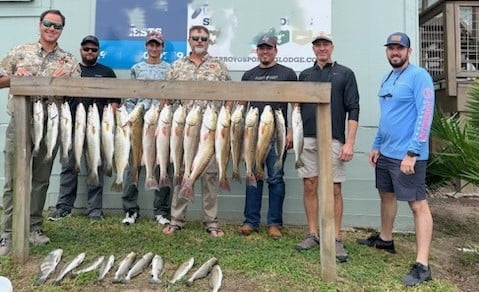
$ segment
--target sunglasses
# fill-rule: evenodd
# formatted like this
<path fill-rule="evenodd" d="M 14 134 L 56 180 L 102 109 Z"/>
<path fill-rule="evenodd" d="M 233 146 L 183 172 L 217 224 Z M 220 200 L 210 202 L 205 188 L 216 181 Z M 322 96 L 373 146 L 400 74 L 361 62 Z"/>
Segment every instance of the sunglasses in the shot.
<path fill-rule="evenodd" d="M 51 21 L 44 20 L 43 22 L 42 20 L 42 23 L 45 27 L 50 28 L 51 26 L 55 27 L 53 28 L 57 30 L 62 30 L 63 28 L 63 24 L 51 22 Z"/>
<path fill-rule="evenodd" d="M 191 36 L 191 39 L 194 41 L 198 41 L 200 40 L 204 42 L 208 41 L 208 36 Z"/>
<path fill-rule="evenodd" d="M 88 51 L 94 52 L 98 52 L 99 49 L 97 48 L 86 47 L 82 47 L 82 50 L 85 52 L 90 52 Z"/>

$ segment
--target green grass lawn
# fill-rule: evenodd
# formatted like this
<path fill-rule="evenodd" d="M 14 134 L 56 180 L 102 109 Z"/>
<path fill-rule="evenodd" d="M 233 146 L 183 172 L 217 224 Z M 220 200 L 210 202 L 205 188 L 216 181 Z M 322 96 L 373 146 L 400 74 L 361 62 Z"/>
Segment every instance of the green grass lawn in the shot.
<path fill-rule="evenodd" d="M 414 244 L 414 235 L 397 235 L 395 239 L 398 253 L 394 255 L 355 244 L 355 239 L 369 235 L 365 232 L 343 232 L 345 247 L 349 254 L 349 262 L 337 265 L 337 283 L 325 283 L 321 281 L 319 248 L 304 252 L 299 252 L 294 249 L 295 244 L 302 239 L 306 231 L 306 227 L 284 227 L 283 238 L 277 241 L 269 239 L 265 229 L 248 237 L 242 237 L 237 234 L 238 223 L 229 223 L 222 225 L 226 235 L 222 238 L 213 239 L 205 231 L 200 222 L 196 221 L 188 222 L 186 227 L 173 236 L 162 235 L 161 228 L 154 221 L 143 218 L 137 224 L 130 226 L 121 226 L 119 216 L 110 215 L 100 224 L 92 224 L 85 216 L 75 216 L 55 222 L 45 222 L 44 229 L 53 242 L 44 246 L 31 246 L 30 259 L 25 266 L 14 265 L 9 257 L 0 258 L 0 274 L 9 277 L 12 281 L 16 291 L 151 291 L 156 288 L 160 291 L 209 291 L 208 280 L 202 279 L 195 282 L 193 286 L 187 287 L 185 282 L 192 272 L 188 273 L 184 280 L 171 286 L 153 286 L 148 283 L 149 275 L 149 267 L 128 285 L 120 284 L 112 284 L 111 280 L 122 258 L 132 251 L 138 253 L 138 258 L 150 251 L 162 256 L 166 266 L 166 271 L 162 278 L 165 283 L 181 263 L 191 257 L 195 258 L 194 271 L 205 261 L 214 256 L 218 259 L 223 272 L 223 291 L 401 291 L 405 289 L 400 282 L 401 277 L 407 272 L 415 257 Z M 72 259 L 81 252 L 86 252 L 87 256 L 84 262 L 83 267 L 101 255 L 115 255 L 115 265 L 102 283 L 96 283 L 97 274 L 93 271 L 77 277 L 67 276 L 60 286 L 53 285 L 52 281 L 66 262 Z M 64 251 L 62 261 L 44 286 L 37 287 L 33 285 L 41 261 L 51 250 L 61 247 Z M 416 291 L 455 291 L 459 290 L 452 284 L 433 276 L 434 280 L 411 290 Z"/>

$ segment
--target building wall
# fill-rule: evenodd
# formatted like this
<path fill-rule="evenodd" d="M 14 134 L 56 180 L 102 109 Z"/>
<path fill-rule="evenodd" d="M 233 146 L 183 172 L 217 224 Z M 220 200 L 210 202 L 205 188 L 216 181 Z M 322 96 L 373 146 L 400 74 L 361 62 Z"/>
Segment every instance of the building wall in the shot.
<path fill-rule="evenodd" d="M 366 6 L 363 1 L 349 0 L 334 0 L 332 4 L 332 33 L 335 41 L 334 60 L 351 68 L 356 73 L 361 99 L 361 112 L 354 159 L 348 165 L 347 172 L 348 180 L 343 185 L 344 207 L 343 227 L 379 227 L 379 199 L 374 186 L 374 173 L 367 161 L 367 156 L 376 131 L 378 116 L 377 90 L 381 76 L 390 69 L 384 51 L 383 45 L 387 36 L 393 31 L 404 31 L 408 33 L 414 46 L 413 51 L 417 48 L 418 38 L 417 1 L 392 1 L 370 0 Z M 0 56 L 4 56 L 16 44 L 36 41 L 38 36 L 38 17 L 42 11 L 51 8 L 60 9 L 66 17 L 66 25 L 59 44 L 79 57 L 79 43 L 82 37 L 95 31 L 95 0 L 86 1 L 66 0 L 34 0 L 28 3 L 0 2 Z M 293 165 L 294 152 L 289 151 L 285 169 L 286 195 L 284 207 L 285 224 L 305 224 L 302 194 L 303 189 Z M 232 182 L 232 192 L 219 191 L 219 218 L 241 222 L 243 218 L 244 194 L 245 185 Z M 104 190 L 104 209 L 121 212 L 121 194 L 109 191 L 113 179 L 106 178 Z M 60 165 L 57 158 L 51 178 L 46 207 L 54 206 L 58 195 Z M 406 204 L 399 204 L 399 208 L 395 228 L 399 230 L 411 230 L 413 226 L 411 214 Z M 140 202 L 143 218 L 152 214 L 151 208 L 153 200 L 152 192 L 141 191 L 143 187 L 144 172 L 140 184 Z M 81 209 L 86 206 L 86 171 L 84 168 L 79 175 L 78 197 L 75 206 Z M 188 218 L 201 218 L 201 200 L 198 196 L 189 208 Z M 0 137 L 4 137 L 6 127 L 10 117 L 3 113 L 0 117 Z M 8 89 L 0 90 L 0 109 L 6 109 Z M 127 70 L 116 71 L 119 78 L 130 78 Z M 262 218 L 265 218 L 268 202 L 265 190 Z M 242 72 L 231 72 L 233 80 L 240 80 Z M 0 186 L 3 186 L 3 166 L 0 170 Z M 0 139 L 0 148 L 4 149 L 4 139 Z M 412 62 L 417 63 L 417 56 L 413 53 Z M 3 153 L 0 153 L 0 164 L 3 164 Z"/>

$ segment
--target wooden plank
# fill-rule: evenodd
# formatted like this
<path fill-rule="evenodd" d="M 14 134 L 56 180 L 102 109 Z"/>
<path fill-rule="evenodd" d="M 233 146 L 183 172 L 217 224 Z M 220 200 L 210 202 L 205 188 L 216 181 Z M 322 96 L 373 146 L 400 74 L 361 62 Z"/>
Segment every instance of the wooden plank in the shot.
<path fill-rule="evenodd" d="M 318 152 L 319 185 L 318 195 L 319 193 L 319 208 L 320 246 L 321 276 L 324 282 L 336 282 L 335 233 L 334 210 L 334 198 L 333 191 L 331 145 L 332 135 L 330 106 L 318 103 L 316 111 L 316 132 Z"/>
<path fill-rule="evenodd" d="M 23 96 L 17 96 L 14 100 L 14 115 L 16 131 L 15 134 L 15 168 L 14 179 L 13 202 L 12 235 L 12 258 L 14 262 L 21 263 L 25 263 L 27 259 L 29 251 L 29 242 L 28 238 L 30 226 L 30 201 L 31 179 L 31 166 L 30 168 L 31 152 L 30 119 L 31 115 L 31 104 L 30 99 Z"/>
<path fill-rule="evenodd" d="M 15 77 L 11 78 L 11 94 L 15 95 L 38 96 L 64 96 L 87 97 L 121 98 L 136 97 L 160 99 L 166 98 L 173 99 L 231 100 L 246 101 L 252 100 L 269 102 L 280 101 L 311 103 L 329 103 L 330 83 L 308 82 L 288 82 L 284 81 L 272 82 L 262 82 L 246 81 L 238 82 L 232 81 L 224 82 L 202 81 L 172 81 L 140 80 L 85 78 L 24 77 Z"/>

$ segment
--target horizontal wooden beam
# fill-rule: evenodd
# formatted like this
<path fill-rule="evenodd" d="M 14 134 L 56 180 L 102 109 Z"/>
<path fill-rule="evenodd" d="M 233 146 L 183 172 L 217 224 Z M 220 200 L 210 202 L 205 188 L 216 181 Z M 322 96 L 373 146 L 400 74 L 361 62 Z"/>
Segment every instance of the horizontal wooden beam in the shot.
<path fill-rule="evenodd" d="M 11 80 L 11 94 L 26 96 L 64 96 L 87 97 L 122 98 L 134 97 L 138 98 L 171 99 L 229 100 L 246 101 L 256 101 L 275 102 L 279 101 L 309 103 L 330 103 L 330 83 L 308 82 L 288 82 L 284 81 L 272 82 L 263 82 L 245 81 L 241 82 L 229 81 L 225 82 L 203 81 L 173 81 L 139 80 L 104 78 L 64 78 L 42 77 L 19 77 L 13 76 Z"/>

